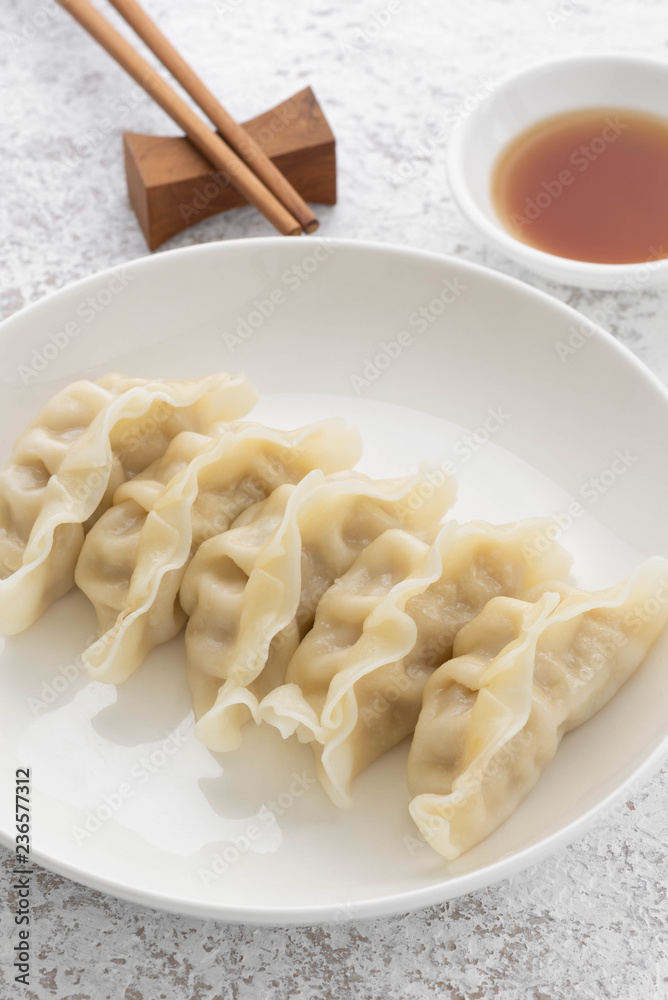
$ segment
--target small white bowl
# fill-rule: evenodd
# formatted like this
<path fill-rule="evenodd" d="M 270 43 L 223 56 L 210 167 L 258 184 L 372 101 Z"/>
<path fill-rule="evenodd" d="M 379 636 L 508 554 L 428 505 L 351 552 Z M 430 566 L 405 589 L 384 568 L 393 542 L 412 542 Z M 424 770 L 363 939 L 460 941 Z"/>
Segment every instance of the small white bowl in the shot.
<path fill-rule="evenodd" d="M 493 246 L 521 264 L 546 278 L 568 284 L 601 289 L 634 289 L 668 283 L 668 258 L 628 264 L 605 264 L 573 260 L 539 250 L 515 238 L 505 229 L 494 208 L 491 196 L 491 177 L 498 155 L 510 140 L 540 119 L 569 110 L 600 106 L 635 109 L 668 117 L 668 62 L 638 56 L 613 53 L 596 53 L 557 59 L 536 64 L 502 81 L 453 132 L 448 151 L 448 177 L 453 198 L 464 216 Z"/>

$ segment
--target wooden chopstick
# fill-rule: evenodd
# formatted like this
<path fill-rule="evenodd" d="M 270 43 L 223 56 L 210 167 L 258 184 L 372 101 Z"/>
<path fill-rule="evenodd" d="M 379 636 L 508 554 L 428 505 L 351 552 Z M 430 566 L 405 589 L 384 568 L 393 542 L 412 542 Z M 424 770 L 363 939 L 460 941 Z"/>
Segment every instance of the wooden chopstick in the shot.
<path fill-rule="evenodd" d="M 214 125 L 223 138 L 247 164 L 298 221 L 307 234 L 315 231 L 319 224 L 314 213 L 290 183 L 264 152 L 261 147 L 226 110 L 165 36 L 136 0 L 109 0 L 112 5 L 184 89 Z"/>
<path fill-rule="evenodd" d="M 227 144 L 218 134 L 208 127 L 132 46 L 87 0 L 57 0 L 78 22 L 129 74 L 184 131 L 193 144 L 219 169 L 227 173 L 233 186 L 273 224 L 283 235 L 299 235 L 302 231 L 301 225 L 259 178 Z"/>

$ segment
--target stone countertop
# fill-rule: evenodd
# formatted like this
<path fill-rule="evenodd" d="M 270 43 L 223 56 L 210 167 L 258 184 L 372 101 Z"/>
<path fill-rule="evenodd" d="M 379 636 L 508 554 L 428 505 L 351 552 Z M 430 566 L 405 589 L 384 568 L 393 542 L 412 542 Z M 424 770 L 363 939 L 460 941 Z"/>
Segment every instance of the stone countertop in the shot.
<path fill-rule="evenodd" d="M 294 929 L 225 925 L 161 913 L 108 897 L 45 871 L 36 879 L 36 948 L 29 998 L 64 997 L 80 1000 L 232 1000 L 270 996 L 315 1000 L 343 997 L 406 998 L 446 995 L 456 1000 L 565 1000 L 607 997 L 634 1000 L 668 996 L 668 908 L 666 902 L 668 775 L 666 769 L 607 815 L 589 835 L 527 872 L 451 903 L 391 919 Z M 502 75 L 539 58 L 604 48 L 666 56 L 665 7 L 657 0 L 609 0 L 371 0 L 333 5 L 327 0 L 295 0 L 289 6 L 261 0 L 146 0 L 146 7 L 241 121 L 310 83 L 338 138 L 340 204 L 320 210 L 321 234 L 415 246 L 474 260 L 532 283 L 604 324 L 664 381 L 668 381 L 668 291 L 600 293 L 560 286 L 539 280 L 485 246 L 454 208 L 444 179 L 447 120 L 461 114 Z M 76 279 L 145 254 L 147 248 L 127 200 L 121 154 L 121 130 L 174 134 L 171 123 L 52 0 L 3 0 L 1 172 L 2 178 L 0 308 L 3 317 Z M 269 225 L 250 208 L 202 222 L 164 247 L 272 233 Z M 6 931 L 0 970 L 1 997 L 21 995 L 8 976 Z M 1 915 L 11 886 L 10 854 L 2 849 Z"/>

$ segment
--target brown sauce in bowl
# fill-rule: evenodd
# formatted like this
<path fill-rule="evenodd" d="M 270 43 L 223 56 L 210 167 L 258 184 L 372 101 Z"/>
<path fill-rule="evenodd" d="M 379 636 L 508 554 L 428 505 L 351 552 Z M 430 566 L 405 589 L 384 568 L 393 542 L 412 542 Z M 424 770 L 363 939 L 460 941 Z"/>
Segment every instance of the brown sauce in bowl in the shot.
<path fill-rule="evenodd" d="M 539 250 L 570 259 L 609 264 L 635 263 L 668 257 L 668 119 L 631 109 L 592 108 L 568 112 L 544 119 L 514 138 L 499 156 L 492 175 L 492 199 L 499 218 L 510 234 Z"/>

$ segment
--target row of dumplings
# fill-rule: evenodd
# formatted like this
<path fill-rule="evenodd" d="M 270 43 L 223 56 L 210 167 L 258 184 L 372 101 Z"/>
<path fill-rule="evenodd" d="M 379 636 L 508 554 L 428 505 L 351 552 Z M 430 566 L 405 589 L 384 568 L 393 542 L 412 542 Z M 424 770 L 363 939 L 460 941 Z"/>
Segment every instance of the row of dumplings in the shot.
<path fill-rule="evenodd" d="M 201 741 L 216 752 L 237 748 L 245 722 L 266 723 L 313 746 L 320 782 L 336 805 L 350 806 L 353 778 L 386 751 L 413 733 L 408 765 L 411 814 L 426 841 L 451 860 L 484 838 L 510 815 L 550 761 L 563 734 L 587 720 L 610 699 L 638 666 L 668 619 L 668 561 L 647 559 L 629 580 L 600 593 L 586 593 L 564 582 L 572 561 L 540 518 L 509 525 L 442 521 L 457 496 L 453 478 L 425 462 L 414 476 L 376 481 L 352 469 L 362 455 L 359 433 L 338 417 L 286 432 L 244 420 L 258 396 L 246 379 L 221 374 L 184 382 L 149 381 L 116 375 L 69 385 L 50 401 L 16 442 L 10 462 L 0 475 L 0 629 L 9 635 L 27 628 L 50 604 L 76 584 L 95 605 L 101 636 L 84 654 L 91 678 L 117 684 L 135 672 L 149 651 L 185 629 L 187 672 Z"/>

